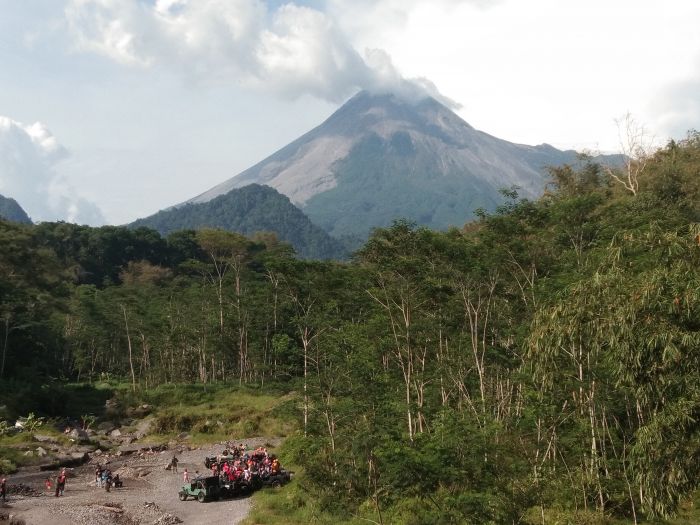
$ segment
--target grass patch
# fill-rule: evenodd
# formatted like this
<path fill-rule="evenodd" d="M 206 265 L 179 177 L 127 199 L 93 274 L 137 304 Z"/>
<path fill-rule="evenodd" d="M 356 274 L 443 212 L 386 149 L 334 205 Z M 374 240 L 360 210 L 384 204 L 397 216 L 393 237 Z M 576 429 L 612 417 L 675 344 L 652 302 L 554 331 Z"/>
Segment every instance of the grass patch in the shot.
<path fill-rule="evenodd" d="M 48 448 L 46 443 L 42 443 L 35 439 L 33 434 L 29 432 L 21 432 L 16 434 L 0 436 L 0 472 L 7 474 L 15 471 L 17 467 L 33 465 L 44 462 L 46 458 L 42 458 L 36 455 L 36 448 L 42 446 L 45 450 Z M 69 445 L 70 441 L 66 436 L 52 428 L 51 424 L 45 424 L 36 431 L 36 434 L 40 434 L 50 436 L 58 443 L 65 445 Z M 31 451 L 33 455 L 25 455 L 26 451 Z"/>
<path fill-rule="evenodd" d="M 247 518 L 243 521 L 241 525 L 306 525 L 310 524 L 323 525 L 366 525 L 369 521 L 356 518 L 342 518 L 338 516 L 321 510 L 313 499 L 304 490 L 300 482 L 303 478 L 303 473 L 293 467 L 289 470 L 295 470 L 296 474 L 294 479 L 288 484 L 278 489 L 264 489 L 257 492 L 253 495 L 253 505 Z"/>
<path fill-rule="evenodd" d="M 153 428 L 148 438 L 171 439 L 184 432 L 189 433 L 192 444 L 204 444 L 231 439 L 257 436 L 284 437 L 294 431 L 296 425 L 287 406 L 292 403 L 292 396 L 284 390 L 272 387 L 263 389 L 235 384 L 166 384 L 147 391 L 134 393 L 117 388 L 119 401 L 121 406 L 147 404 L 152 406 Z"/>

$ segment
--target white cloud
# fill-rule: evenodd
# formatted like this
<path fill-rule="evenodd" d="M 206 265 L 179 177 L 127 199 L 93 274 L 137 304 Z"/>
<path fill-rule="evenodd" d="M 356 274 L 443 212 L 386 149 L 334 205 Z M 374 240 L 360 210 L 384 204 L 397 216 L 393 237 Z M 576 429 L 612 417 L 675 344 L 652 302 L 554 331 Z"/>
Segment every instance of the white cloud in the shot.
<path fill-rule="evenodd" d="M 656 95 L 650 105 L 658 117 L 658 126 L 670 136 L 677 138 L 684 138 L 689 131 L 700 131 L 700 56 L 696 56 L 694 72 L 684 79 L 671 82 L 660 90 Z"/>
<path fill-rule="evenodd" d="M 344 29 L 337 23 L 335 15 L 289 2 L 272 11 L 260 0 L 157 0 L 154 4 L 132 0 L 72 0 L 65 12 L 78 49 L 98 53 L 125 65 L 145 67 L 162 66 L 180 68 L 185 76 L 198 82 L 223 80 L 289 97 L 297 97 L 308 94 L 334 102 L 340 102 L 359 89 L 392 90 L 401 92 L 439 95 L 435 86 L 428 82 L 405 79 L 384 51 L 373 49 L 359 53 Z M 378 3 L 385 5 L 381 13 L 399 13 L 402 8 L 393 0 Z"/>
<path fill-rule="evenodd" d="M 57 162 L 67 156 L 67 151 L 62 147 L 44 124 L 38 122 L 31 125 L 26 125 L 0 115 L 0 194 L 16 199 L 34 221 L 61 220 L 80 223 L 99 224 L 104 222 L 101 212 L 94 204 L 79 196 L 74 188 L 63 178 L 58 175 L 54 168 Z"/>

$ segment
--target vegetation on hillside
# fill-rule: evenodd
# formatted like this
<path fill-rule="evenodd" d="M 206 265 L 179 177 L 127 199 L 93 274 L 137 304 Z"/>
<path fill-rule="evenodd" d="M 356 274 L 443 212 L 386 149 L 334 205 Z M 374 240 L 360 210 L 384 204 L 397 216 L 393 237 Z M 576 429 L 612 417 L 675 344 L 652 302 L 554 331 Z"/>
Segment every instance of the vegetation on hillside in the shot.
<path fill-rule="evenodd" d="M 253 184 L 233 190 L 204 203 L 189 204 L 160 211 L 152 216 L 135 221 L 131 226 L 152 228 L 165 235 L 181 230 L 195 230 L 203 228 L 218 228 L 251 236 L 255 234 L 263 237 L 271 232 L 279 239 L 292 245 L 301 257 L 311 259 L 344 259 L 347 255 L 343 245 L 310 221 L 308 217 L 284 196 L 271 187 Z"/>
<path fill-rule="evenodd" d="M 259 242 L 218 230 L 177 233 L 164 239 L 150 229 L 89 228 L 60 224 L 29 226 L 1 223 L 0 275 L 0 332 L 3 393 L 35 388 L 30 383 L 115 377 L 126 379 L 133 393 L 178 381 L 206 385 L 235 381 L 244 385 L 293 387 L 298 430 L 285 444 L 284 459 L 298 466 L 300 475 L 285 499 L 274 506 L 292 522 L 347 520 L 413 524 L 482 523 L 625 523 L 662 519 L 675 513 L 698 487 L 700 476 L 700 158 L 700 136 L 694 134 L 657 152 L 639 175 L 637 194 L 628 191 L 595 163 L 552 169 L 552 185 L 538 202 L 521 200 L 510 190 L 508 203 L 462 228 L 438 233 L 403 221 L 375 232 L 350 263 L 299 261 L 285 245 Z M 7 417 L 21 413 L 19 401 L 6 407 Z"/>

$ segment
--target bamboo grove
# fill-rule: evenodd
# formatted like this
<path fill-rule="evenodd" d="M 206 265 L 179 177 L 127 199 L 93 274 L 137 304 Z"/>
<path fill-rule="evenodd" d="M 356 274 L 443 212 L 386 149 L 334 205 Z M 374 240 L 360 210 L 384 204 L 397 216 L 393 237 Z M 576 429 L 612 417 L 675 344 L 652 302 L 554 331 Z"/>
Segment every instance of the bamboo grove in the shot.
<path fill-rule="evenodd" d="M 305 469 L 301 482 L 311 501 L 325 512 L 362 516 L 378 523 L 509 523 L 590 522 L 610 516 L 636 522 L 673 514 L 679 502 L 697 489 L 700 466 L 700 137 L 692 133 L 686 141 L 670 143 L 647 161 L 632 194 L 591 161 L 551 169 L 552 183 L 538 202 L 519 200 L 515 190 L 504 191 L 506 205 L 461 228 L 437 233 L 400 220 L 388 229 L 378 229 L 348 263 L 301 261 L 271 234 L 261 233 L 251 238 L 216 230 L 182 231 L 163 238 L 149 229 L 91 228 L 60 223 L 25 226 L 1 223 L 0 306 L 3 390 L 18 392 L 37 381 L 124 378 L 137 390 L 168 382 L 287 383 L 296 393 L 300 433 L 287 441 L 288 454 Z"/>

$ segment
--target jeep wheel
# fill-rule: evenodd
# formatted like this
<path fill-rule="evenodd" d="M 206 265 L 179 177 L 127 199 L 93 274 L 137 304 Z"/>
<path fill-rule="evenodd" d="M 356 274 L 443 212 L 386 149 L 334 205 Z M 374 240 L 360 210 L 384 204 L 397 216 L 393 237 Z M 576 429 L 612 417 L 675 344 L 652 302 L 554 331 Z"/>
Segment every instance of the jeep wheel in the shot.
<path fill-rule="evenodd" d="M 206 499 L 206 496 L 204 492 L 199 492 L 197 498 L 200 503 L 204 503 Z"/>
<path fill-rule="evenodd" d="M 282 485 L 280 481 L 278 480 L 276 480 L 272 482 L 271 485 L 272 488 L 277 489 L 281 487 Z"/>
<path fill-rule="evenodd" d="M 178 495 L 180 501 L 186 501 L 188 496 L 186 493 L 181 491 Z"/>

